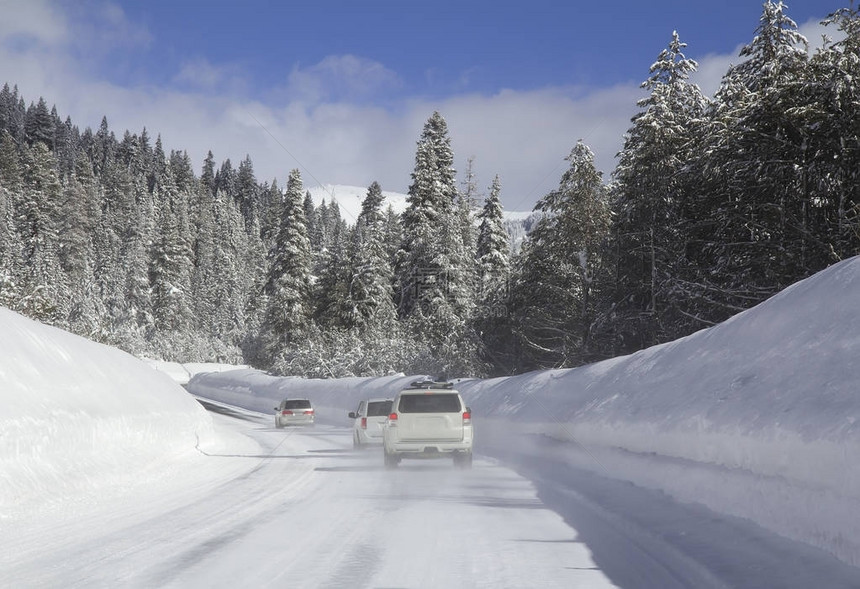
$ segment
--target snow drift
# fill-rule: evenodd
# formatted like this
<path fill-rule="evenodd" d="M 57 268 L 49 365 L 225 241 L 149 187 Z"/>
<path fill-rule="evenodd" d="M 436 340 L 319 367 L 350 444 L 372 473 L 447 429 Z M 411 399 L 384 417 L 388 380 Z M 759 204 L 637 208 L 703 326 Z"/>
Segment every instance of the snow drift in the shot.
<path fill-rule="evenodd" d="M 126 353 L 33 321 L 0 307 L 0 405 L 0 520 L 36 509 L 43 511 L 58 502 L 68 503 L 69 497 L 112 486 L 125 486 L 134 478 L 138 483 L 152 477 L 169 461 L 195 451 L 196 444 L 214 442 L 212 421 L 207 412 L 174 381 Z"/>
<path fill-rule="evenodd" d="M 624 357 L 574 369 L 536 372 L 513 377 L 461 381 L 458 386 L 471 406 L 476 424 L 476 446 L 481 448 L 481 431 L 505 432 L 504 440 L 513 432 L 549 435 L 569 441 L 570 460 L 608 475 L 665 491 L 682 500 L 701 502 L 720 512 L 746 517 L 778 533 L 824 548 L 853 565 L 860 564 L 860 400 L 857 390 L 860 374 L 860 258 L 852 258 L 794 285 L 764 303 L 710 329 Z M 192 393 L 266 413 L 285 396 L 308 397 L 340 418 L 364 397 L 391 395 L 415 377 L 327 380 L 278 379 L 253 370 L 195 376 L 188 385 Z"/>

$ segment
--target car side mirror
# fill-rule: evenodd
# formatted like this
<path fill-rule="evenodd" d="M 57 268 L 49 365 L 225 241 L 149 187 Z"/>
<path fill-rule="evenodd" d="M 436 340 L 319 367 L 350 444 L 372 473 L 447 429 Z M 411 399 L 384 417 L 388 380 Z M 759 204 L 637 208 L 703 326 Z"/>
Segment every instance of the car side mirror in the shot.
<path fill-rule="evenodd" d="M 274 407 L 274 410 L 277 411 L 280 409 L 278 407 Z"/>
<path fill-rule="evenodd" d="M 348 416 L 353 419 L 357 418 L 357 416 L 355 412 L 349 412 Z"/>

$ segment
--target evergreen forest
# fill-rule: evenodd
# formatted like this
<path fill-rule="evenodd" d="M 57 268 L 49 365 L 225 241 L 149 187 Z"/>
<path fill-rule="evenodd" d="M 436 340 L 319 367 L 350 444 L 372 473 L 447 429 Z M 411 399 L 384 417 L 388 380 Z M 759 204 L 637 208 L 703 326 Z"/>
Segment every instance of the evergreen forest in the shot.
<path fill-rule="evenodd" d="M 120 138 L 103 118 L 98 130 L 81 129 L 41 98 L 27 104 L 11 81 L 0 90 L 0 306 L 142 357 L 178 361 L 246 363 L 277 374 L 324 378 L 405 373 L 462 376 L 485 376 L 581 365 L 673 340 L 720 322 L 767 299 L 797 281 L 860 252 L 860 15 L 853 7 L 836 11 L 823 22 L 832 37 L 812 52 L 782 3 L 766 2 L 753 40 L 743 48 L 713 97 L 706 97 L 689 78 L 697 69 L 676 32 L 651 66 L 615 168 L 606 179 L 595 167 L 593 153 L 583 142 L 573 142 L 557 187 L 537 201 L 534 224 L 520 249 L 513 251 L 503 222 L 501 169 L 487 187 L 477 187 L 471 158 L 458 181 L 447 123 L 438 111 L 431 114 L 418 136 L 405 213 L 396 214 L 376 182 L 368 186 L 358 219 L 344 219 L 335 200 L 315 204 L 295 168 L 282 185 L 257 179 L 251 159 L 217 162 L 211 151 L 202 163 L 192 162 L 185 151 L 165 152 L 160 137 L 125 130 Z"/>

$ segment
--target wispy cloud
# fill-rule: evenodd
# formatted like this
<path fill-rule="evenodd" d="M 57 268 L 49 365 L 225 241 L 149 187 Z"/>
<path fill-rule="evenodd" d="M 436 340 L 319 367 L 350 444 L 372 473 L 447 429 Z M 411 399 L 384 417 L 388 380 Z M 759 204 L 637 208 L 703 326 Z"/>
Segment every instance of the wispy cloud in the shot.
<path fill-rule="evenodd" d="M 53 45 L 64 43 L 69 39 L 67 24 L 64 18 L 52 9 L 50 3 L 44 0 L 34 0 L 26 2 L 22 2 L 15 0 L 0 0 L 0 41 L 4 46 L 17 45 L 25 45 L 31 48 L 33 44 L 44 45 Z"/>
<path fill-rule="evenodd" d="M 375 61 L 351 55 L 327 56 L 318 63 L 308 67 L 295 66 L 289 76 L 288 83 L 288 92 L 291 97 L 300 101 L 313 103 L 322 101 L 331 102 L 348 101 L 357 102 L 376 97 L 382 93 L 400 87 L 400 81 L 396 73 Z"/>
<path fill-rule="evenodd" d="M 84 46 L 89 50 L 97 48 L 103 48 L 111 52 L 119 48 L 128 49 L 146 49 L 153 41 L 153 35 L 146 27 L 129 19 L 121 7 L 113 3 L 106 1 L 91 0 L 85 2 L 75 3 L 69 13 L 74 21 L 73 25 L 78 33 L 74 37 L 76 42 Z"/>
<path fill-rule="evenodd" d="M 195 57 L 183 61 L 178 72 L 172 77 L 172 81 L 176 87 L 182 88 L 190 92 L 198 91 L 210 93 L 214 92 L 221 96 L 241 96 L 246 94 L 251 84 L 248 80 L 241 65 L 232 63 L 216 65 L 203 57 Z"/>

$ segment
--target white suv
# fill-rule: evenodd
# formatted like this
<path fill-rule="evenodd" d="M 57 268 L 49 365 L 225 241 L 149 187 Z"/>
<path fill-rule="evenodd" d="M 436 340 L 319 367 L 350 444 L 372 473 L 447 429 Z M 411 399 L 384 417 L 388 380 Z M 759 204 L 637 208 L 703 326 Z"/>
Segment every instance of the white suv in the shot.
<path fill-rule="evenodd" d="M 393 468 L 404 458 L 431 458 L 452 457 L 455 465 L 466 468 L 471 467 L 472 461 L 473 429 L 470 410 L 465 405 L 458 391 L 454 390 L 452 383 L 422 382 L 413 383 L 395 396 L 390 414 L 383 428 L 384 463 L 386 467 Z"/>
<path fill-rule="evenodd" d="M 356 411 L 349 413 L 349 417 L 353 419 L 353 447 L 358 448 L 370 444 L 382 444 L 382 428 L 391 411 L 392 399 L 375 398 L 361 401 Z"/>

